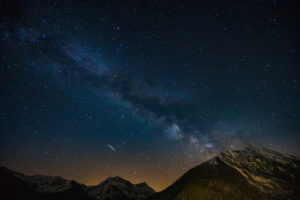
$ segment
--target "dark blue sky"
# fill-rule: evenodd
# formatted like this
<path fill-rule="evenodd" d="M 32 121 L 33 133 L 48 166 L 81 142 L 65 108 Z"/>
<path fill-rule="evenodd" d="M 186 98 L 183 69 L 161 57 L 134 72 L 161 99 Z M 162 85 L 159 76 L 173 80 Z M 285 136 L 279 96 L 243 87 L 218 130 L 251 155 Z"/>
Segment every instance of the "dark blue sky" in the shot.
<path fill-rule="evenodd" d="M 196 3 L 179 1 L 67 1 L 36 1 L 1 1 L 1 56 L 0 93 L 1 125 L 0 146 L 1 164 L 25 173 L 38 173 L 58 175 L 87 184 L 96 184 L 108 176 L 118 175 L 135 182 L 146 182 L 157 190 L 164 188 L 188 169 L 224 150 L 242 148 L 250 144 L 299 155 L 300 106 L 299 79 L 299 27 L 296 22 L 296 5 L 291 1 L 200 1 Z"/>

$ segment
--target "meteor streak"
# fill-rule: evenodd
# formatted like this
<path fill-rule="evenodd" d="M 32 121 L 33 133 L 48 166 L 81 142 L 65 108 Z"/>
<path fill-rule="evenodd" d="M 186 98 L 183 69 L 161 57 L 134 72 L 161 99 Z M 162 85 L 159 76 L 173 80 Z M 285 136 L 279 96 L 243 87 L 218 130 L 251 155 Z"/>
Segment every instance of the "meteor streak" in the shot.
<path fill-rule="evenodd" d="M 109 144 L 106 145 L 112 150 L 112 151 L 117 152 L 115 148 Z"/>

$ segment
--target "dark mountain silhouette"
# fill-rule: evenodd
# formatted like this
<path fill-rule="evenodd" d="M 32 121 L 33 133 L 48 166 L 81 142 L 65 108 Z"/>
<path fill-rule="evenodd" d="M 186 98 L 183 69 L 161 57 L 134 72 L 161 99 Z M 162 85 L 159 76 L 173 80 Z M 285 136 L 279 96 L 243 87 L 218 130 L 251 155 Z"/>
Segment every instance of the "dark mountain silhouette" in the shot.
<path fill-rule="evenodd" d="M 154 190 L 144 183 L 138 184 L 135 185 L 119 177 L 109 178 L 103 182 L 96 186 L 85 186 L 74 181 L 66 180 L 60 177 L 46 176 L 42 175 L 26 176 L 20 173 L 8 169 L 4 167 L 0 167 L 0 199 L 8 199 L 15 200 L 13 199 L 32 200 L 141 200 L 155 193 Z"/>
<path fill-rule="evenodd" d="M 210 199 L 235 200 L 268 200 L 285 199 L 295 200 L 300 199 L 300 162 L 296 157 L 289 155 L 276 152 L 266 148 L 258 148 L 250 146 L 243 150 L 228 151 L 221 153 L 214 158 L 190 170 L 174 183 L 162 192 L 156 193 L 145 183 L 137 184 L 133 184 L 119 177 L 111 177 L 96 186 L 85 186 L 74 181 L 66 180 L 60 177 L 46 176 L 41 175 L 27 176 L 0 166 L 0 199 L 45 200 L 145 200 L 206 200 Z"/>
<path fill-rule="evenodd" d="M 103 182 L 96 186 L 87 187 L 86 190 L 88 194 L 98 200 L 105 200 L 122 199 L 126 199 L 130 200 L 135 199 L 139 200 L 144 199 L 150 195 L 155 193 L 153 189 L 149 187 L 146 183 L 142 183 L 138 184 L 135 185 L 117 176 L 118 177 L 111 177 L 107 179 Z"/>
<path fill-rule="evenodd" d="M 148 200 L 206 200 L 210 199 L 223 200 L 256 200 L 289 199 L 293 200 L 300 199 L 300 161 L 294 156 L 279 153 L 266 148 L 257 148 L 250 146 L 243 150 L 233 151 L 228 151 L 221 153 L 214 158 L 190 170 L 174 183 L 165 190 L 150 197 Z"/>

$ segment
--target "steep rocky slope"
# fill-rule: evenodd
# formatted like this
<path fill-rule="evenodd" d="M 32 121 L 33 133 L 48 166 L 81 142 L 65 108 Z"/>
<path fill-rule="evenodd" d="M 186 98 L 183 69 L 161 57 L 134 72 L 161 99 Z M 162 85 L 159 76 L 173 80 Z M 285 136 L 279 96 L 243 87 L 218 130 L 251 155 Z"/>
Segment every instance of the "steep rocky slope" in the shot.
<path fill-rule="evenodd" d="M 250 146 L 245 149 L 238 151 L 228 151 L 221 153 L 214 158 L 190 170 L 177 181 L 165 190 L 150 197 L 151 200 L 188 200 L 217 199 L 229 200 L 238 199 L 240 200 L 245 199 L 300 199 L 300 161 L 294 156 L 283 154 L 264 148 L 257 148 Z"/>

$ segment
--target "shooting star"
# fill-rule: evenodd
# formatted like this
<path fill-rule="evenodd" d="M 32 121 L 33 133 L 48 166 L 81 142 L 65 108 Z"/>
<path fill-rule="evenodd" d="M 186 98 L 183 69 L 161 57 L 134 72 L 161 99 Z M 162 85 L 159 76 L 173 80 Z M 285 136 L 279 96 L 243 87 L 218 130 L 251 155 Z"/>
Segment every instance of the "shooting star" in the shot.
<path fill-rule="evenodd" d="M 115 152 L 117 152 L 115 148 L 109 144 L 107 144 L 108 147 Z"/>

